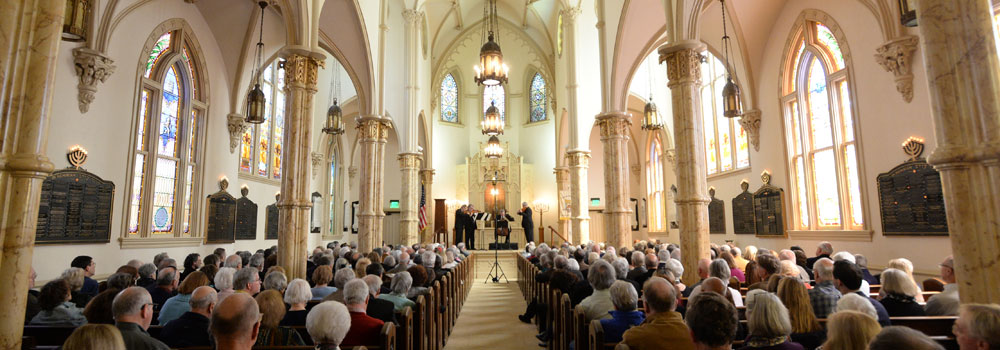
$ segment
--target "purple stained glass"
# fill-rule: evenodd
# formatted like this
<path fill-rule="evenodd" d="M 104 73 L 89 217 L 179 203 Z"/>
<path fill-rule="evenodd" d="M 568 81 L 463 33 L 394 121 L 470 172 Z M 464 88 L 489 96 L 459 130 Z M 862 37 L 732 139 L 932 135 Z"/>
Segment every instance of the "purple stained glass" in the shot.
<path fill-rule="evenodd" d="M 546 99 L 546 83 L 543 77 L 538 73 L 536 73 L 532 80 L 530 88 L 530 122 L 536 122 L 546 120 L 546 113 L 545 109 Z"/>
<path fill-rule="evenodd" d="M 163 97 L 159 127 L 159 131 L 158 154 L 168 156 L 175 157 L 177 152 L 178 122 L 178 118 L 180 106 L 179 100 L 180 94 L 180 81 L 173 67 L 168 70 L 163 85 Z"/>

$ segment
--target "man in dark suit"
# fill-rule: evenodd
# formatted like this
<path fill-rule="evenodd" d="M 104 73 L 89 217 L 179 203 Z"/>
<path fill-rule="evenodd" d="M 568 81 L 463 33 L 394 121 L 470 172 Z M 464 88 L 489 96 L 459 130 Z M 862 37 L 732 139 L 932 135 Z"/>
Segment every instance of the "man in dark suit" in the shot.
<path fill-rule="evenodd" d="M 526 244 L 533 241 L 533 234 L 534 226 L 532 216 L 532 211 L 527 202 L 522 202 L 522 209 L 516 213 L 522 217 L 522 221 L 521 225 L 524 230 L 526 239 Z"/>
<path fill-rule="evenodd" d="M 184 347 L 211 346 L 209 330 L 210 317 L 217 301 L 217 293 L 211 286 L 202 286 L 195 290 L 189 302 L 192 309 L 178 318 L 166 324 L 161 331 L 160 338 L 164 340 L 166 344 L 172 347 Z"/>
<path fill-rule="evenodd" d="M 463 236 L 463 232 L 467 215 L 465 213 L 467 205 L 462 205 L 455 213 L 454 227 L 455 233 L 455 242 L 461 242 L 466 241 L 465 237 Z"/>
<path fill-rule="evenodd" d="M 471 250 L 475 250 L 475 238 L 477 227 L 476 219 L 473 214 L 478 213 L 471 204 L 466 207 L 465 234 L 465 239 L 467 247 Z"/>

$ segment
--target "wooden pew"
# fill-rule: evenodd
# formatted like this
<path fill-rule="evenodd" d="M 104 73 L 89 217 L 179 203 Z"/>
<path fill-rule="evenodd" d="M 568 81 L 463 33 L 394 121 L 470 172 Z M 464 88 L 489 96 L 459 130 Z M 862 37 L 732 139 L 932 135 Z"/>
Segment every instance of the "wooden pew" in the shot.
<path fill-rule="evenodd" d="M 576 334 L 574 337 L 576 340 L 575 349 L 588 349 L 592 343 L 590 342 L 589 331 L 590 322 L 586 316 L 583 308 L 578 305 L 573 311 L 574 327 Z"/>
<path fill-rule="evenodd" d="M 592 320 L 589 325 L 589 337 L 588 335 L 589 350 L 613 350 L 618 343 L 613 343 L 605 342 L 605 338 L 603 328 L 600 323 L 600 320 Z"/>
<path fill-rule="evenodd" d="M 563 329 L 563 334 L 567 335 L 564 339 L 563 348 L 565 350 L 569 350 L 569 343 L 580 342 L 576 340 L 578 335 L 576 328 L 574 314 L 571 304 L 570 298 L 568 293 L 563 293 L 559 300 L 560 319 L 561 319 L 564 326 Z"/>
<path fill-rule="evenodd" d="M 406 307 L 401 311 L 396 313 L 396 320 L 400 323 L 396 335 L 396 348 L 400 350 L 413 350 L 413 344 L 414 332 L 413 325 L 413 311 L 410 307 Z"/>

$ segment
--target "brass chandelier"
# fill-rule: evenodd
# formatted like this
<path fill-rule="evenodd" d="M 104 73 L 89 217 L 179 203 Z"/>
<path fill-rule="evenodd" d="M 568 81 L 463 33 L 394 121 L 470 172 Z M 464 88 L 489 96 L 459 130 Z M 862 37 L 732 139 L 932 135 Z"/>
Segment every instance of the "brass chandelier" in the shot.
<path fill-rule="evenodd" d="M 480 64 L 473 67 L 476 73 L 475 80 L 477 84 L 491 86 L 506 83 L 508 79 L 509 67 L 503 62 L 503 56 L 499 43 L 499 33 L 496 4 L 496 0 L 487 0 L 484 10 L 483 44 L 480 51 Z"/>
<path fill-rule="evenodd" d="M 504 130 L 504 122 L 501 117 L 499 110 L 492 101 L 491 104 L 486 110 L 484 114 L 483 119 L 481 122 L 482 134 L 493 136 L 503 134 Z"/>
<path fill-rule="evenodd" d="M 484 153 L 487 158 L 493 159 L 497 159 L 501 157 L 503 153 L 503 149 L 498 138 L 494 135 L 489 138 L 487 145 L 484 150 Z"/>

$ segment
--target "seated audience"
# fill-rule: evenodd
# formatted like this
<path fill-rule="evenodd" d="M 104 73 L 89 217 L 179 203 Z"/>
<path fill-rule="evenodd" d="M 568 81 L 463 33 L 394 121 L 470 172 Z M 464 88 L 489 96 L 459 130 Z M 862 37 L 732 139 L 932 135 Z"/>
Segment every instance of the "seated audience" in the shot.
<path fill-rule="evenodd" d="M 221 260 L 218 255 L 213 254 L 209 254 L 202 258 L 203 268 L 205 267 L 203 266 L 214 266 L 218 269 L 219 268 L 221 268 Z"/>
<path fill-rule="evenodd" d="M 76 328 L 64 342 L 61 349 L 66 350 L 126 350 L 121 333 L 118 329 L 111 325 L 103 324 L 88 324 Z"/>
<path fill-rule="evenodd" d="M 789 249 L 782 249 L 779 254 L 779 259 L 782 265 L 782 273 L 787 276 L 796 278 L 800 281 L 805 282 L 813 279 L 804 267 L 797 265 L 795 253 Z M 789 263 L 785 263 L 787 260 Z"/>
<path fill-rule="evenodd" d="M 592 264 L 589 270 L 587 279 L 593 290 L 592 294 L 581 301 L 578 306 L 582 308 L 588 321 L 598 319 L 608 319 L 612 316 L 608 313 L 614 309 L 609 289 L 615 281 L 615 272 L 612 265 L 603 260 L 598 260 Z"/>
<path fill-rule="evenodd" d="M 382 321 L 367 315 L 367 306 L 370 295 L 367 284 L 362 279 L 351 279 L 344 287 L 344 302 L 350 314 L 351 321 L 350 329 L 343 340 L 342 345 L 347 346 L 372 345 L 378 343 L 380 332 L 384 324 Z"/>
<path fill-rule="evenodd" d="M 837 302 L 841 296 L 840 292 L 834 284 L 833 268 L 834 266 L 833 261 L 827 258 L 822 258 L 815 261 L 813 265 L 813 270 L 815 278 L 815 284 L 813 288 L 808 291 L 811 306 L 816 318 L 825 318 L 830 314 L 835 311 Z"/>
<path fill-rule="evenodd" d="M 717 293 L 728 298 L 733 302 L 736 307 L 740 307 L 744 306 L 742 296 L 738 290 L 728 287 L 731 276 L 731 269 L 724 259 L 715 259 L 710 262 L 709 269 L 709 276 L 716 278 L 721 281 L 724 287 L 721 293 Z M 703 286 L 697 286 L 690 292 L 689 299 L 700 293 L 703 289 Z"/>
<path fill-rule="evenodd" d="M 180 275 L 180 279 L 182 283 L 185 280 L 187 276 L 194 272 L 199 270 L 202 266 L 202 260 L 200 254 L 196 253 L 189 253 L 185 258 L 183 263 L 184 271 Z"/>
<path fill-rule="evenodd" d="M 335 301 L 343 303 L 344 301 L 344 286 L 350 281 L 357 278 L 355 272 L 349 268 L 341 268 L 336 271 L 334 281 L 336 291 L 323 298 L 324 301 Z"/>
<path fill-rule="evenodd" d="M 638 295 L 632 284 L 622 281 L 615 281 L 610 290 L 612 302 L 615 310 L 608 312 L 612 315 L 610 319 L 603 319 L 599 321 L 604 332 L 604 342 L 620 342 L 625 331 L 643 322 L 646 316 L 641 312 L 637 310 L 638 300 Z"/>
<path fill-rule="evenodd" d="M 331 266 L 327 265 L 320 265 L 313 271 L 312 280 L 314 286 L 311 291 L 314 300 L 321 300 L 327 296 L 337 291 L 337 288 L 328 285 L 333 281 L 333 271 Z"/>
<path fill-rule="evenodd" d="M 685 323 L 690 330 L 691 336 L 696 349 L 713 350 L 731 350 L 731 343 L 735 340 L 739 322 L 737 309 L 730 302 L 720 295 L 712 293 L 704 293 L 689 300 L 685 319 Z"/>
<path fill-rule="evenodd" d="M 736 265 L 736 261 L 730 251 L 724 251 L 720 254 L 720 258 L 724 260 L 730 268 L 730 275 L 736 278 L 740 283 L 744 283 L 746 280 L 744 273 L 741 268 Z M 727 283 L 730 281 L 726 281 Z"/>
<path fill-rule="evenodd" d="M 781 350 L 802 350 L 804 346 L 790 340 L 790 335 L 793 331 L 789 317 L 789 312 L 776 295 L 769 292 L 764 293 L 755 293 L 752 299 L 748 294 L 746 317 L 749 334 L 745 343 L 741 350 L 756 349 Z"/>
<path fill-rule="evenodd" d="M 234 293 L 233 281 L 236 270 L 234 268 L 224 267 L 217 272 L 214 279 L 214 286 L 218 292 L 218 301 L 220 302 L 230 295 Z"/>
<path fill-rule="evenodd" d="M 278 271 L 273 271 L 267 273 L 265 277 L 262 281 L 262 290 L 274 290 L 279 292 L 279 294 L 284 292 L 287 287 L 288 281 L 286 276 L 284 272 Z M 279 267 L 276 266 L 271 268 L 273 270 Z"/>
<path fill-rule="evenodd" d="M 923 297 L 921 288 L 913 276 L 913 264 L 909 259 L 903 258 L 897 258 L 889 261 L 887 268 L 891 268 L 900 270 L 906 274 L 908 280 L 912 283 L 915 288 L 916 292 L 914 296 L 915 300 L 919 303 L 925 303 L 926 301 Z M 873 276 L 871 279 L 875 280 L 875 284 L 883 283 Z M 863 256 L 859 255 L 855 255 L 856 259 Z M 871 282 L 866 275 L 865 280 Z M 864 268 L 863 272 L 868 272 L 868 270 Z"/>
<path fill-rule="evenodd" d="M 329 350 L 340 349 L 339 347 L 351 327 L 351 317 L 346 307 L 339 302 L 325 301 L 312 308 L 307 317 L 306 322 L 306 328 L 317 349 L 320 350 Z"/>
<path fill-rule="evenodd" d="M 361 279 L 368 285 L 370 296 L 366 312 L 370 316 L 387 323 L 389 322 L 396 323 L 395 312 L 395 306 L 393 302 L 386 300 L 378 299 L 381 289 L 382 279 L 376 275 L 366 275 Z M 369 265 L 373 267 L 378 265 Z"/>
<path fill-rule="evenodd" d="M 629 265 L 628 261 L 624 258 L 619 257 L 612 262 L 612 266 L 615 271 L 616 280 L 623 281 L 634 285 L 632 286 L 637 290 L 641 289 L 641 285 L 636 282 L 632 280 L 627 279 Z M 568 262 L 563 263 L 563 269 L 565 266 Z M 559 257 L 565 260 L 567 259 L 559 255 Z"/>
<path fill-rule="evenodd" d="M 681 292 L 684 297 L 690 297 L 690 294 L 706 279 L 710 276 L 710 269 L 711 259 L 700 259 L 698 262 L 698 268 L 697 272 L 699 277 L 699 281 L 689 286 Z M 679 280 L 683 273 L 681 270 L 681 274 L 675 274 L 675 278 Z"/>
<path fill-rule="evenodd" d="M 96 273 L 96 263 L 91 256 L 76 256 L 71 263 L 71 267 L 79 268 L 84 271 L 83 284 L 80 290 L 80 293 L 90 297 L 96 296 L 99 292 L 98 287 L 98 282 L 92 278 Z"/>
<path fill-rule="evenodd" d="M 750 285 L 748 289 L 766 289 L 771 276 L 779 274 L 781 270 L 781 266 L 779 260 L 773 256 L 768 254 L 757 254 L 755 262 L 756 262 L 754 270 L 756 282 Z"/>
<path fill-rule="evenodd" d="M 862 281 L 862 274 L 860 268 L 855 264 L 846 260 L 835 260 L 834 267 L 834 284 L 838 289 L 842 295 L 855 294 L 868 299 L 878 314 L 877 318 L 880 325 L 886 326 L 890 325 L 889 315 L 883 305 L 878 301 L 859 290 Z"/>
<path fill-rule="evenodd" d="M 855 254 L 855 261 L 859 266 L 862 269 L 863 279 L 870 285 L 880 284 L 879 279 L 872 275 L 868 268 L 867 259 L 864 255 L 860 254 Z M 910 271 L 912 271 L 912 263 L 905 259 L 901 259 L 909 263 L 910 267 Z M 893 266 L 890 262 L 889 268 L 898 268 L 897 266 Z"/>
<path fill-rule="evenodd" d="M 195 289 L 200 287 L 209 285 L 209 281 L 202 272 L 194 271 L 180 285 L 177 292 L 178 294 L 168 299 L 160 309 L 158 316 L 159 325 L 164 325 L 173 320 L 178 318 L 183 314 L 190 310 L 189 302 Z"/>
<path fill-rule="evenodd" d="M 831 243 L 826 241 L 818 243 L 815 255 L 817 256 L 807 259 L 806 264 L 808 266 L 813 266 L 817 260 L 824 258 L 830 258 L 831 254 L 833 254 L 833 248 Z"/>
<path fill-rule="evenodd" d="M 868 350 L 896 350 L 900 349 L 913 350 L 944 350 L 943 346 L 923 333 L 908 327 L 898 326 L 884 327 L 869 343 Z"/>
<path fill-rule="evenodd" d="M 847 261 L 855 265 L 856 265 L 856 259 L 855 255 L 849 252 L 845 251 L 841 251 L 834 254 L 831 258 L 835 263 L 842 260 Z M 871 289 L 869 282 L 863 279 L 863 271 L 862 273 L 859 265 L 858 270 L 862 277 L 860 286 L 858 290 L 865 295 L 871 295 L 870 289 Z"/>
<path fill-rule="evenodd" d="M 954 261 L 952 256 L 948 256 L 939 266 L 941 279 L 946 283 L 942 292 L 929 298 L 926 305 L 925 309 L 927 316 L 953 316 L 958 315 L 960 305 L 955 273 L 954 268 Z"/>
<path fill-rule="evenodd" d="M 312 293 L 308 283 L 302 279 L 294 279 L 289 284 L 285 291 L 284 300 L 286 304 L 290 305 L 289 309 L 280 323 L 281 326 L 305 326 L 308 312 L 306 309 L 306 304 L 313 299 Z"/>
<path fill-rule="evenodd" d="M 666 280 L 658 277 L 651 277 L 646 283 L 643 290 L 645 302 L 644 306 L 647 318 L 641 324 L 626 331 L 623 335 L 622 343 L 628 345 L 630 349 L 642 350 L 661 349 L 689 350 L 695 348 L 690 331 L 682 319 L 681 315 L 675 311 L 678 298 L 678 293 L 675 287 Z"/>
<path fill-rule="evenodd" d="M 792 331 L 791 337 L 794 342 L 798 343 L 808 350 L 814 349 L 822 344 L 825 339 L 825 331 L 818 322 L 812 310 L 809 297 L 804 284 L 793 278 L 787 278 L 779 282 L 777 294 L 782 303 L 788 310 Z"/>
<path fill-rule="evenodd" d="M 219 267 L 216 265 L 203 265 L 198 271 L 202 272 L 210 282 L 214 281 L 215 277 L 219 270 Z M 215 256 L 213 255 L 208 255 L 211 256 Z"/>
<path fill-rule="evenodd" d="M 408 298 L 415 301 L 418 296 L 423 295 L 427 296 L 430 291 L 425 285 L 428 281 L 428 275 L 425 268 L 420 265 L 414 265 L 404 271 L 409 273 L 412 279 L 411 287 L 407 295 Z"/>
<path fill-rule="evenodd" d="M 843 311 L 847 311 L 847 310 L 860 312 L 870 316 L 874 319 L 878 320 L 878 313 L 872 304 L 865 298 L 854 293 L 845 295 L 837 303 L 835 312 Z"/>
<path fill-rule="evenodd" d="M 881 331 L 881 327 L 877 321 L 869 315 L 859 312 L 847 310 L 849 311 L 838 311 L 830 316 L 827 323 L 827 339 L 820 349 L 825 350 L 850 350 L 867 349 L 870 341 Z"/>
<path fill-rule="evenodd" d="M 241 257 L 237 254 L 233 254 L 225 258 L 225 262 L 224 267 L 230 267 L 238 270 L 242 269 L 243 265 L 243 261 Z"/>
<path fill-rule="evenodd" d="M 165 267 L 157 272 L 157 279 L 155 285 L 147 288 L 147 290 L 151 296 L 153 301 L 155 310 L 160 310 L 167 300 L 177 294 L 176 291 L 180 281 L 177 278 L 177 272 L 176 268 L 170 267 Z"/>
<path fill-rule="evenodd" d="M 128 279 L 128 282 L 133 282 L 132 277 L 126 274 L 116 274 L 109 277 L 108 288 L 89 301 L 83 310 L 83 314 L 87 319 L 87 323 L 93 323 L 115 325 L 114 316 L 112 310 L 112 305 L 114 297 L 122 290 L 131 286 L 127 284 L 123 284 L 122 278 Z"/>
<path fill-rule="evenodd" d="M 400 312 L 407 307 L 414 307 L 416 304 L 411 300 L 407 298 L 408 293 L 412 283 L 412 278 L 408 272 L 404 271 L 395 274 L 392 278 L 390 283 L 391 293 L 385 294 L 380 294 L 377 298 L 392 302 L 394 306 L 394 311 Z"/>
<path fill-rule="evenodd" d="M 140 266 L 138 269 L 140 277 L 136 282 L 135 285 L 140 287 L 147 288 L 155 285 L 156 271 L 157 273 L 156 265 L 151 263 L 147 263 Z"/>
<path fill-rule="evenodd" d="M 71 294 L 71 300 L 78 308 L 83 309 L 93 296 L 81 292 L 85 281 L 86 274 L 84 270 L 76 267 L 71 267 L 63 272 L 60 278 L 66 281 L 69 286 Z"/>
<path fill-rule="evenodd" d="M 239 269 L 234 273 L 233 282 L 234 294 L 239 293 L 246 293 L 252 296 L 258 294 L 261 290 L 261 281 L 259 277 L 257 269 L 252 267 L 245 268 Z M 238 257 L 240 255 L 232 255 Z"/>
<path fill-rule="evenodd" d="M 256 301 L 247 293 L 236 293 L 220 302 L 211 315 L 210 329 L 217 350 L 248 350 L 252 348 L 258 336 L 261 320 L 261 315 Z"/>
<path fill-rule="evenodd" d="M 258 335 L 255 346 L 298 346 L 305 345 L 304 341 L 295 329 L 287 327 L 280 326 L 280 321 L 284 318 L 286 311 L 282 298 L 281 293 L 275 290 L 265 290 L 257 295 L 255 299 L 260 310 L 261 318 Z"/>
<path fill-rule="evenodd" d="M 995 349 L 1000 348 L 1000 305 L 994 304 L 966 304 L 961 306 L 958 319 L 953 326 L 953 331 L 961 350 L 978 349 Z"/>
<path fill-rule="evenodd" d="M 153 319 L 153 301 L 148 291 L 140 287 L 131 287 L 121 291 L 113 300 L 113 311 L 116 322 L 116 326 L 121 333 L 126 348 L 130 350 L 146 350 L 150 349 L 165 350 L 169 347 L 162 342 L 150 336 L 146 331 Z"/>
<path fill-rule="evenodd" d="M 58 279 L 47 283 L 42 287 L 38 302 L 41 311 L 34 316 L 29 324 L 38 325 L 67 326 L 79 326 L 88 322 L 82 313 L 81 309 L 71 302 L 71 293 L 69 285 L 67 281 L 63 279 Z"/>
<path fill-rule="evenodd" d="M 211 315 L 217 304 L 217 293 L 211 286 L 200 286 L 193 291 L 188 301 L 189 310 L 175 319 L 165 324 L 159 336 L 168 345 L 175 348 L 186 347 L 211 346 L 211 338 L 209 334 L 209 323 Z"/>
<path fill-rule="evenodd" d="M 879 294 L 881 296 L 880 301 L 884 306 L 890 317 L 909 316 L 925 316 L 924 308 L 915 300 L 915 295 L 919 295 L 919 290 L 912 280 L 907 276 L 905 272 L 894 268 L 890 268 L 883 271 L 881 275 L 881 280 L 882 284 Z"/>

